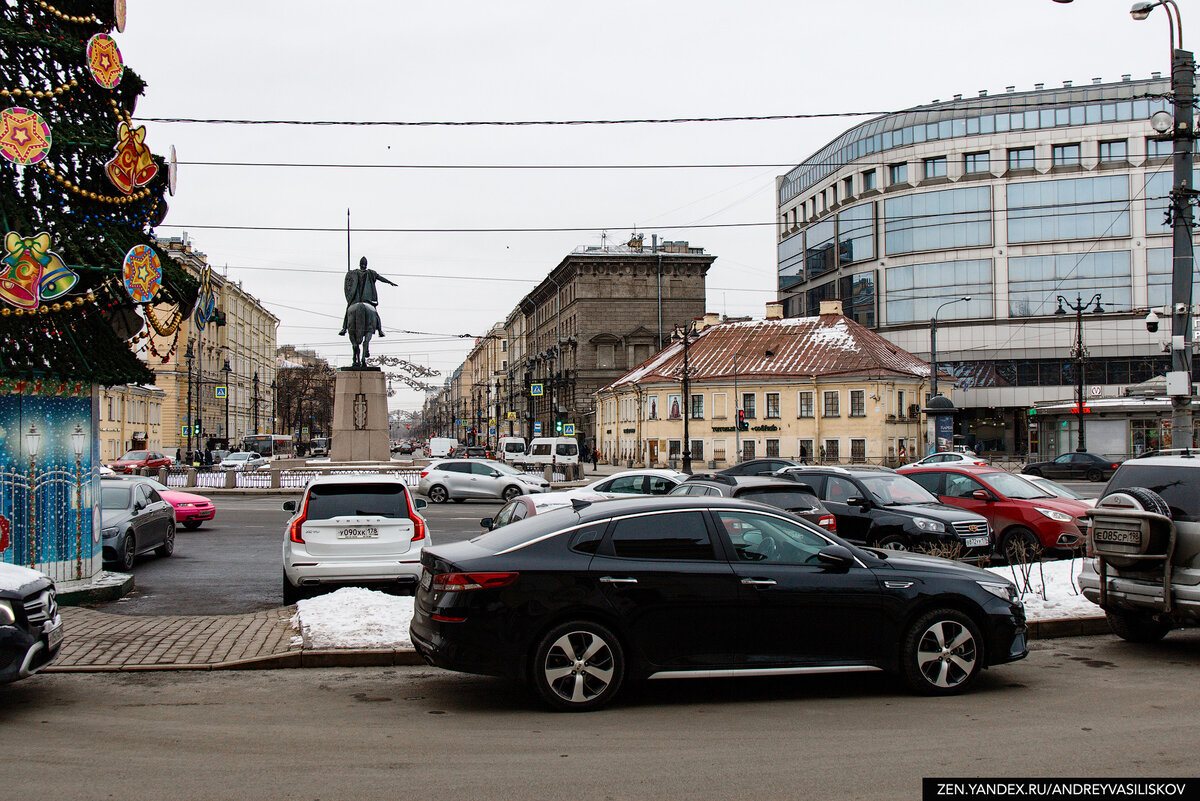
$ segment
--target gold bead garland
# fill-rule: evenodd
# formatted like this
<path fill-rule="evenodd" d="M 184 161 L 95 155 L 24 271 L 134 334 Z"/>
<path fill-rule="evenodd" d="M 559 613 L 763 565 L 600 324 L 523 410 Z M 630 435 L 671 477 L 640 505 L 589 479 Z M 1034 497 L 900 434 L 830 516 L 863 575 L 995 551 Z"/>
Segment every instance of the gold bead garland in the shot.
<path fill-rule="evenodd" d="M 0 90 L 0 97 L 19 97 L 24 96 L 38 98 L 43 98 L 60 95 L 75 88 L 78 88 L 79 84 L 77 80 L 73 79 L 53 89 L 39 90 L 18 88 L 10 89 L 5 88 Z"/>
<path fill-rule="evenodd" d="M 178 307 L 170 317 L 167 323 L 163 324 L 157 317 L 152 306 L 148 303 L 145 307 L 147 320 L 159 336 L 166 337 L 171 335 L 177 331 L 183 317 Z"/>
<path fill-rule="evenodd" d="M 117 196 L 103 195 L 83 188 L 58 174 L 52 167 L 43 161 L 36 166 L 44 170 L 58 183 L 71 192 L 89 199 L 112 204 L 128 204 L 145 198 L 150 195 L 150 191 L 147 187 L 127 196 Z"/>
<path fill-rule="evenodd" d="M 6 307 L 0 310 L 0 317 L 14 316 L 20 317 L 25 315 L 48 314 L 54 312 L 69 310 L 76 307 L 82 307 L 86 300 L 95 303 L 95 296 L 93 291 L 89 290 L 85 297 L 79 297 L 75 299 L 49 305 L 42 305 L 35 309 L 10 308 Z"/>
<path fill-rule="evenodd" d="M 44 0 L 39 0 L 38 5 L 42 9 L 63 20 L 69 22 L 82 24 L 89 23 L 101 24 L 100 19 L 96 15 L 84 16 L 75 16 L 65 14 L 54 7 Z"/>

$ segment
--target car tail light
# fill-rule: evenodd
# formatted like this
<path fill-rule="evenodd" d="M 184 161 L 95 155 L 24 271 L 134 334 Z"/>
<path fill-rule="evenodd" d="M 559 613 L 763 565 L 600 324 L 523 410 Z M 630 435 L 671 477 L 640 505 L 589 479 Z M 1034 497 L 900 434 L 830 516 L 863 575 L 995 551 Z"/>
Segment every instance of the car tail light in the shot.
<path fill-rule="evenodd" d="M 825 515 L 818 519 L 818 525 L 832 532 L 836 532 L 837 527 L 836 522 L 836 517 L 833 515 Z"/>
<path fill-rule="evenodd" d="M 1114 470 L 1118 469 L 1119 465 L 1119 463 L 1114 463 L 1112 464 L 1111 464 L 1110 468 Z"/>
<path fill-rule="evenodd" d="M 289 530 L 289 537 L 292 542 L 299 543 L 305 543 L 301 532 L 302 524 L 306 521 L 308 500 L 308 496 L 306 495 L 303 507 L 301 513 L 291 524 Z"/>
<path fill-rule="evenodd" d="M 434 575 L 432 582 L 431 589 L 435 591 L 442 591 L 451 592 L 498 588 L 511 584 L 517 579 L 519 572 L 476 573 L 449 573 Z"/>
<path fill-rule="evenodd" d="M 411 494 L 406 492 L 406 496 L 408 504 L 408 514 L 414 525 L 414 529 L 411 541 L 423 540 L 426 536 L 426 525 L 424 520 L 416 511 L 413 507 Z"/>
<path fill-rule="evenodd" d="M 424 478 L 428 476 L 429 472 L 428 470 L 422 470 L 419 476 L 420 478 Z"/>

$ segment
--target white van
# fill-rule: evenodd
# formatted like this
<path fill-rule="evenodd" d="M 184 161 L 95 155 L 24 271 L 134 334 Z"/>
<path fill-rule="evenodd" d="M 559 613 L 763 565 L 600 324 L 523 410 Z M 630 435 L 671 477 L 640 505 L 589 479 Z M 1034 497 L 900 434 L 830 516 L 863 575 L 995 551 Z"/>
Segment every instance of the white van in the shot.
<path fill-rule="evenodd" d="M 446 458 L 454 448 L 458 447 L 459 444 L 456 438 L 442 437 L 430 437 L 427 457 L 432 459 L 437 458 Z"/>
<path fill-rule="evenodd" d="M 525 457 L 526 447 L 526 442 L 523 437 L 509 436 L 499 438 L 497 454 L 498 459 L 509 464 L 523 462 Z"/>
<path fill-rule="evenodd" d="M 529 452 L 523 459 L 523 463 L 537 465 L 556 464 L 560 465 L 571 464 L 578 464 L 580 460 L 580 450 L 576 439 L 569 437 L 551 437 L 549 438 L 534 438 L 531 443 Z"/>

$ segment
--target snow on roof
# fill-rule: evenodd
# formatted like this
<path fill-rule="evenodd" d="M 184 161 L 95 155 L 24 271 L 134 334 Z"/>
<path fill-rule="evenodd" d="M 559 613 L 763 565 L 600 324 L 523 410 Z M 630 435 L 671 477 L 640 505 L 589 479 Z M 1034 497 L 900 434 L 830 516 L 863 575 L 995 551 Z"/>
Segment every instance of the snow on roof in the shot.
<path fill-rule="evenodd" d="M 703 329 L 688 347 L 689 377 L 694 381 L 733 377 L 809 377 L 831 375 L 896 375 L 920 378 L 930 376 L 929 365 L 851 319 L 836 313 L 813 317 L 740 321 L 719 324 Z M 609 389 L 629 384 L 681 380 L 683 364 L 682 343 L 676 342 L 605 387 Z"/>

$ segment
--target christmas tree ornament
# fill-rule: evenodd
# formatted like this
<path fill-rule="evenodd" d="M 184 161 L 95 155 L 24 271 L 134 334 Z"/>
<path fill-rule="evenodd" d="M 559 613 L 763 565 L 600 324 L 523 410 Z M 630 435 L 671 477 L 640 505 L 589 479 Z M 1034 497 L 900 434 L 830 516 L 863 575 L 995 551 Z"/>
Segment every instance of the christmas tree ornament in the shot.
<path fill-rule="evenodd" d="M 170 151 L 170 155 L 168 161 L 168 191 L 171 196 L 176 195 L 177 179 L 177 162 L 176 147 L 172 145 Z"/>
<path fill-rule="evenodd" d="M 34 111 L 20 107 L 11 107 L 0 111 L 0 155 L 10 162 L 24 166 L 36 164 L 44 159 L 50 150 L 52 143 L 51 130 L 43 118 Z"/>
<path fill-rule="evenodd" d="M 105 164 L 105 170 L 112 183 L 124 194 L 131 194 L 139 187 L 144 186 L 154 178 L 158 171 L 150 150 L 144 143 L 147 129 L 143 126 L 133 129 L 123 120 L 119 125 L 117 133 L 118 141 L 115 147 L 116 155 Z"/>
<path fill-rule="evenodd" d="M 165 200 L 159 199 L 154 204 L 148 217 L 148 224 L 152 229 L 162 224 L 169 210 L 168 205 Z"/>
<path fill-rule="evenodd" d="M 0 299 L 21 310 L 34 310 L 44 300 L 56 298 L 70 290 L 78 280 L 78 275 L 68 269 L 60 257 L 50 250 L 51 238 L 48 233 L 43 232 L 33 237 L 24 237 L 15 232 L 10 232 L 5 236 L 4 245 L 6 253 L 0 264 Z"/>
<path fill-rule="evenodd" d="M 202 331 L 206 325 L 215 315 L 215 297 L 211 277 L 211 268 L 206 263 L 201 272 L 199 291 L 193 313 L 193 319 L 198 331 Z"/>
<path fill-rule="evenodd" d="M 137 303 L 149 303 L 161 288 L 162 266 L 156 252 L 146 245 L 137 245 L 128 251 L 123 264 L 123 279 L 125 287 L 132 299 Z"/>
<path fill-rule="evenodd" d="M 123 73 L 123 64 L 120 52 L 114 39 L 106 33 L 99 33 L 94 35 L 89 39 L 86 49 L 86 55 L 89 69 L 94 80 L 102 87 L 108 89 L 113 89 L 120 83 Z"/>
<path fill-rule="evenodd" d="M 126 24 L 126 0 L 114 0 L 114 9 L 115 27 L 118 32 L 124 32 Z"/>

